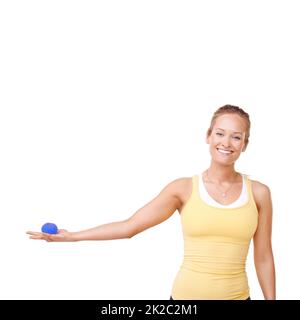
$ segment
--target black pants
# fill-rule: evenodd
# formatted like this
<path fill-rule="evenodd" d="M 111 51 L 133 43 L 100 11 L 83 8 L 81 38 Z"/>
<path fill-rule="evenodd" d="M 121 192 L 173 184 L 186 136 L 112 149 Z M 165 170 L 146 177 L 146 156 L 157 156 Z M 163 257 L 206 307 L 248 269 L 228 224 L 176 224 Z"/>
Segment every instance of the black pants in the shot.
<path fill-rule="evenodd" d="M 251 300 L 250 296 L 246 299 L 244 300 Z M 175 300 L 171 297 L 173 296 L 170 296 L 170 300 Z"/>

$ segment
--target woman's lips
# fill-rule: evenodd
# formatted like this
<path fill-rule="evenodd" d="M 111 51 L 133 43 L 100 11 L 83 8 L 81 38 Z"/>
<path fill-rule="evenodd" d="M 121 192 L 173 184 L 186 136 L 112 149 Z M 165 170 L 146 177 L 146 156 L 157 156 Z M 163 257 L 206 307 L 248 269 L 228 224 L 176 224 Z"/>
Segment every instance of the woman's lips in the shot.
<path fill-rule="evenodd" d="M 227 156 L 233 153 L 234 152 L 230 150 L 220 149 L 222 148 L 217 148 L 218 153 L 223 155 Z"/>

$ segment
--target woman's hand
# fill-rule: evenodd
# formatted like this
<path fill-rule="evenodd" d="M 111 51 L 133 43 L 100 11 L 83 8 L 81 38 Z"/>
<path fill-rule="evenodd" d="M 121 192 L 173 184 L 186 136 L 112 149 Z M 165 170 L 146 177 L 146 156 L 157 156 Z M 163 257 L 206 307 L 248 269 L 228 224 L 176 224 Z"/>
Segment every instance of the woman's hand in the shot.
<path fill-rule="evenodd" d="M 26 233 L 30 235 L 29 239 L 40 240 L 44 240 L 48 242 L 64 242 L 73 241 L 71 234 L 71 233 L 64 229 L 59 229 L 57 234 L 51 234 L 40 232 L 27 231 Z"/>

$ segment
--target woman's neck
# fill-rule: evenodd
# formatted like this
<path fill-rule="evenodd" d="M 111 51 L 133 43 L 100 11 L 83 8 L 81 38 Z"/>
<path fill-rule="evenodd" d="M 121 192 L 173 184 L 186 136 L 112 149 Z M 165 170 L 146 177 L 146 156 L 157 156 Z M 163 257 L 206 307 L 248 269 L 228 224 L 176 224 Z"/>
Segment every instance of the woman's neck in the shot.
<path fill-rule="evenodd" d="M 234 165 L 230 166 L 223 166 L 219 164 L 212 162 L 210 166 L 207 170 L 206 172 L 208 172 L 209 179 L 217 183 L 221 184 L 225 182 L 231 182 L 235 180 L 237 175 L 237 173 L 234 168 Z"/>

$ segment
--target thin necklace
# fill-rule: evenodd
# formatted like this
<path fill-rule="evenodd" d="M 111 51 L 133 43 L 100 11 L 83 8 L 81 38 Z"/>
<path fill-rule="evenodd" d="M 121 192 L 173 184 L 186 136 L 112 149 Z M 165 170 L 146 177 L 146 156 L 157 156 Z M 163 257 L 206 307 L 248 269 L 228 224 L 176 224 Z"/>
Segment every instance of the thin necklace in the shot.
<path fill-rule="evenodd" d="M 236 176 L 234 180 L 227 190 L 224 191 L 218 188 L 214 182 L 210 180 L 210 179 L 208 175 L 208 170 L 206 170 L 206 175 L 208 179 L 209 182 L 213 183 L 218 190 L 224 198 L 228 196 L 227 195 L 228 192 L 231 188 L 235 182 L 237 178 L 238 174 L 237 172 L 236 175 Z"/>

